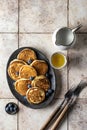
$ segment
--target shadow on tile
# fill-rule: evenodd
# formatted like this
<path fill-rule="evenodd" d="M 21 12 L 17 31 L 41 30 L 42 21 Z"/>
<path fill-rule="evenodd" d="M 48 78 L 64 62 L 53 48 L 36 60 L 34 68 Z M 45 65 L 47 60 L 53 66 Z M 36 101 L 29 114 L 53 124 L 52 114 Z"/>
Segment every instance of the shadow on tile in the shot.
<path fill-rule="evenodd" d="M 74 47 L 72 48 L 76 51 L 79 50 L 77 51 L 82 50 L 83 50 L 87 48 L 87 34 L 76 34 L 76 43 Z"/>
<path fill-rule="evenodd" d="M 68 59 L 69 59 L 68 64 L 69 62 L 68 71 L 73 67 L 74 68 L 80 68 L 81 66 L 82 61 L 83 57 L 83 55 L 81 54 L 78 55 L 72 52 L 71 52 Z"/>
<path fill-rule="evenodd" d="M 71 106 L 67 112 L 67 120 L 69 123 L 69 119 L 71 115 L 72 115 L 75 109 L 75 106 L 76 108 L 79 101 L 79 98 L 77 98 L 75 103 Z"/>
<path fill-rule="evenodd" d="M 56 79 L 57 83 L 56 88 L 55 97 L 60 97 L 62 89 L 62 77 L 61 73 L 57 70 L 55 70 Z"/>
<path fill-rule="evenodd" d="M 77 34 L 77 40 L 75 46 L 71 49 L 69 51 L 68 55 L 69 59 L 68 57 L 69 61 L 69 65 L 68 69 L 70 70 L 71 67 L 79 68 L 79 70 L 82 66 L 84 62 L 85 60 L 86 62 L 87 53 L 87 49 L 86 51 L 87 45 L 87 34 Z"/>

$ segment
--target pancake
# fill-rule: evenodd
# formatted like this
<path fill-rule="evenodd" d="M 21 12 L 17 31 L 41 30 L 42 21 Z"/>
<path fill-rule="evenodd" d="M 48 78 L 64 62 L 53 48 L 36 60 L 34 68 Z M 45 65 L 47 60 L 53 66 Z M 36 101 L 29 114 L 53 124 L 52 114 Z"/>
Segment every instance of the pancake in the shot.
<path fill-rule="evenodd" d="M 27 49 L 24 49 L 18 54 L 17 59 L 22 60 L 28 63 L 29 60 L 33 60 L 32 61 L 36 59 L 37 59 L 35 52 L 33 50 L 29 49 L 25 48 Z"/>
<path fill-rule="evenodd" d="M 27 64 L 23 61 L 16 59 L 12 61 L 11 61 L 8 68 L 8 74 L 10 77 L 11 78 L 14 80 L 18 80 L 20 77 L 19 76 L 19 72 L 20 68 L 24 65 L 25 65 Z"/>
<path fill-rule="evenodd" d="M 46 62 L 43 60 L 35 60 L 31 63 L 31 67 L 32 65 L 36 70 L 38 75 L 45 75 L 46 74 L 48 70 L 48 66 Z"/>
<path fill-rule="evenodd" d="M 18 80 L 14 83 L 15 89 L 20 95 L 25 96 L 28 89 L 28 85 L 32 83 L 31 82 L 30 80 L 21 78 L 21 79 Z"/>
<path fill-rule="evenodd" d="M 34 87 L 38 87 L 44 89 L 46 92 L 50 87 L 50 83 L 48 78 L 43 75 L 39 75 L 41 76 L 36 76 L 34 80 L 33 80 L 31 84 L 33 88 Z"/>
<path fill-rule="evenodd" d="M 32 66 L 28 65 L 25 65 L 21 67 L 19 73 L 20 78 L 23 78 L 30 79 L 30 77 L 36 77 L 37 76 L 37 72 L 36 71 Z"/>
<path fill-rule="evenodd" d="M 38 104 L 42 102 L 43 100 L 44 102 L 45 96 L 45 91 L 43 89 L 36 87 L 32 87 L 34 88 L 30 88 L 27 92 L 26 94 L 27 100 L 29 103 Z"/>

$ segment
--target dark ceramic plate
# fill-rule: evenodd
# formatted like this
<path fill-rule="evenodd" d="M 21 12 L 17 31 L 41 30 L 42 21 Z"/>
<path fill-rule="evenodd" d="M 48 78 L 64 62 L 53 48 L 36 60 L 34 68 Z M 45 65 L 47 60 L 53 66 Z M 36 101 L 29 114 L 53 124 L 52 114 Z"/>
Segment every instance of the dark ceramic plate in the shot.
<path fill-rule="evenodd" d="M 8 84 L 11 91 L 14 96 L 23 104 L 28 107 L 35 109 L 37 109 L 45 107 L 52 101 L 54 96 L 56 87 L 56 83 L 55 74 L 53 69 L 50 65 L 49 61 L 48 60 L 44 54 L 38 50 L 34 48 L 30 47 L 24 47 L 22 48 L 17 49 L 14 53 L 13 51 L 13 53 L 10 57 L 7 64 L 6 72 Z M 15 85 L 13 85 L 15 81 L 10 78 L 7 72 L 9 64 L 11 61 L 17 58 L 18 53 L 24 49 L 26 48 L 29 48 L 35 51 L 36 54 L 38 59 L 41 60 L 45 60 L 47 63 L 49 68 L 48 72 L 49 76 L 49 79 L 51 84 L 50 88 L 51 87 L 52 90 L 53 88 L 54 92 L 52 94 L 41 103 L 37 105 L 35 104 L 31 104 L 27 101 L 25 96 L 22 96 L 15 91 L 14 86 Z"/>

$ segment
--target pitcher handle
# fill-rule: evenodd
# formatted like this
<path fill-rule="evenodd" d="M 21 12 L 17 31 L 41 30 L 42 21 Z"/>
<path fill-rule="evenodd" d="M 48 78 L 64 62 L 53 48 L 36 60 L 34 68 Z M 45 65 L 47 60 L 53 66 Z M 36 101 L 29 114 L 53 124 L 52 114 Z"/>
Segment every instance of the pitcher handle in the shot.
<path fill-rule="evenodd" d="M 78 26 L 73 29 L 72 28 L 72 32 L 74 32 L 80 29 L 82 26 L 80 23 Z"/>

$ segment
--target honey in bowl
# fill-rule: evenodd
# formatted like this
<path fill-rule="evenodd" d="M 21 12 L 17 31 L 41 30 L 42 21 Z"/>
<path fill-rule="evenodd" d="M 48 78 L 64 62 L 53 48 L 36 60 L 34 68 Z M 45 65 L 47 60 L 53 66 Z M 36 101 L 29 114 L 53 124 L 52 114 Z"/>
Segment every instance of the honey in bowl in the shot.
<path fill-rule="evenodd" d="M 56 52 L 58 53 L 54 53 L 51 57 L 51 63 L 54 68 L 59 69 L 63 68 L 66 64 L 66 58 L 64 54 L 60 53 Z"/>

